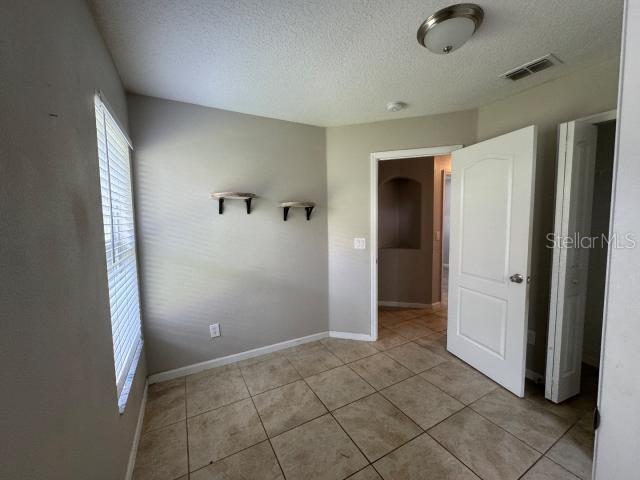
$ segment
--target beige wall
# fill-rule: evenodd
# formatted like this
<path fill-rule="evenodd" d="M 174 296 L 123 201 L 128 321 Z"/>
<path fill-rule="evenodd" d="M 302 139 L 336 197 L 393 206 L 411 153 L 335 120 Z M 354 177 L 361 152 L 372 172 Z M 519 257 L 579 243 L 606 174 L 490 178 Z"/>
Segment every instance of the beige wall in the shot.
<path fill-rule="evenodd" d="M 149 372 L 156 373 L 324 331 L 328 325 L 325 130 L 321 128 L 135 95 L 129 97 L 131 132 L 135 145 L 134 166 L 143 293 L 144 324 Z M 217 202 L 209 198 L 211 192 L 230 190 L 256 192 L 252 213 L 247 215 L 243 201 L 227 200 L 224 215 L 219 215 Z M 317 205 L 309 222 L 302 209 L 292 209 L 285 223 L 277 203 L 284 200 L 314 201 Z M 210 339 L 209 324 L 220 323 L 222 337 Z"/>
<path fill-rule="evenodd" d="M 434 161 L 433 157 L 424 157 L 378 162 L 379 216 L 378 222 L 379 240 L 378 259 L 378 300 L 382 302 L 397 302 L 427 304 L 432 304 L 432 291 L 431 287 L 432 275 L 433 223 L 433 181 Z M 384 185 L 394 178 L 405 178 L 413 180 L 420 186 L 420 195 L 417 199 L 420 219 L 416 227 L 419 240 L 418 248 L 384 248 L 385 228 L 389 227 L 385 221 L 385 207 Z M 396 209 L 397 205 L 390 205 L 391 209 Z"/>
<path fill-rule="evenodd" d="M 127 118 L 125 95 L 113 64 L 83 0 L 2 2 L 0 21 L 0 112 L 0 360 L 0 378 L 5 391 L 0 400 L 0 478 L 37 480 L 104 479 L 124 479 L 144 388 L 144 359 L 139 366 L 124 415 L 118 414 L 100 196 L 94 105 L 94 92 L 101 88 L 123 123 Z"/>
<path fill-rule="evenodd" d="M 370 240 L 370 153 L 378 151 L 474 143 L 476 134 L 476 111 L 466 111 L 457 113 L 331 128 L 327 129 L 328 236 L 329 240 L 329 286 L 330 330 L 370 334 L 371 303 L 370 284 L 370 250 L 353 250 L 353 237 L 364 237 Z"/>
<path fill-rule="evenodd" d="M 529 329 L 536 331 L 536 345 L 528 348 L 528 368 L 544 375 L 550 287 L 551 249 L 546 248 L 546 234 L 552 231 L 553 225 L 557 147 L 557 127 L 560 123 L 616 108 L 619 61 L 615 59 L 531 89 L 498 102 L 479 108 L 477 135 L 479 141 L 486 139 L 533 124 L 539 126 L 538 151 L 535 186 L 529 321 Z"/>

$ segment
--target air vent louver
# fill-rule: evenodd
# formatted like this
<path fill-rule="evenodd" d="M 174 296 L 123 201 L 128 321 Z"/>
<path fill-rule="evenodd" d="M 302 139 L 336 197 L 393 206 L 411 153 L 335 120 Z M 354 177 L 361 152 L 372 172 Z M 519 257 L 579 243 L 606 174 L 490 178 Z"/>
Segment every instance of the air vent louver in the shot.
<path fill-rule="evenodd" d="M 510 70 L 500 75 L 500 77 L 509 79 L 515 81 L 551 67 L 559 63 L 561 63 L 558 58 L 551 54 L 547 54 L 547 55 L 529 62 L 516 68 Z"/>

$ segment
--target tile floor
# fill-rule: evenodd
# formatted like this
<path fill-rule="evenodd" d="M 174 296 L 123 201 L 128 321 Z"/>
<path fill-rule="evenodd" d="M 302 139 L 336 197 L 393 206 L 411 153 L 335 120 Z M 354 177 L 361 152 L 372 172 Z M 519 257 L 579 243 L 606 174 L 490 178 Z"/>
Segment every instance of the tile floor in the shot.
<path fill-rule="evenodd" d="M 476 479 L 573 480 L 590 478 L 594 434 L 589 422 L 594 403 L 592 390 L 559 406 L 546 401 L 541 390 L 530 384 L 524 399 L 517 398 L 446 351 L 446 313 L 421 310 L 381 309 L 379 341 L 369 343 L 330 338 L 150 386 L 143 429 L 134 472 L 134 480 L 292 479 L 351 479 L 355 480 L 394 479 Z"/>

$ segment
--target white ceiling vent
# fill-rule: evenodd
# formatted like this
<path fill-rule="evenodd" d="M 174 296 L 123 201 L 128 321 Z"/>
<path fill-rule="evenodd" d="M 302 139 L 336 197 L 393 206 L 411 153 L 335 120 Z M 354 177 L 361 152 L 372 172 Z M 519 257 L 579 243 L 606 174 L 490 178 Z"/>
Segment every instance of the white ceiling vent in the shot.
<path fill-rule="evenodd" d="M 551 67 L 562 62 L 552 54 L 548 54 L 544 56 L 526 63 L 520 66 L 510 70 L 499 76 L 502 78 L 506 78 L 515 81 Z"/>

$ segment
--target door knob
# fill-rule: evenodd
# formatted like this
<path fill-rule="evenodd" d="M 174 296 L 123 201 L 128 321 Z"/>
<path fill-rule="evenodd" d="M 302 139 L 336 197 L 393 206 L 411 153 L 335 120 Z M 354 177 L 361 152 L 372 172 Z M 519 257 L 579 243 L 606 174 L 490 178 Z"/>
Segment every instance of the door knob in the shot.
<path fill-rule="evenodd" d="M 513 274 L 515 275 L 511 275 L 510 278 L 511 282 L 516 283 L 523 283 L 524 279 L 524 277 L 520 274 Z"/>

